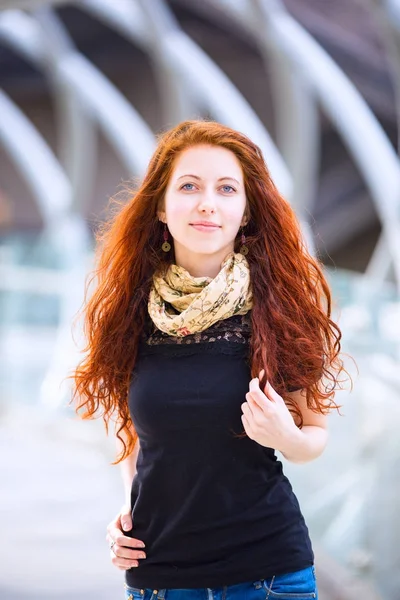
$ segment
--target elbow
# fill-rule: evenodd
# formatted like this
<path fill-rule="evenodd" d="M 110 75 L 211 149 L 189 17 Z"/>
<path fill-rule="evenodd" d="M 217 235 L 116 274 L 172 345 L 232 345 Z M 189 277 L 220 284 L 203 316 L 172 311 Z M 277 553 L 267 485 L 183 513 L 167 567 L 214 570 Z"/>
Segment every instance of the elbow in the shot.
<path fill-rule="evenodd" d="M 328 439 L 328 433 L 327 429 L 319 427 L 317 428 L 313 427 L 313 430 L 302 431 L 302 444 L 295 447 L 288 453 L 282 452 L 285 459 L 290 462 L 297 464 L 304 464 L 317 459 L 322 455 L 327 445 Z"/>
<path fill-rule="evenodd" d="M 317 459 L 318 458 L 323 454 L 324 448 L 316 452 L 315 452 L 306 456 L 286 456 L 283 454 L 284 458 L 289 462 L 300 465 L 305 464 Z"/>

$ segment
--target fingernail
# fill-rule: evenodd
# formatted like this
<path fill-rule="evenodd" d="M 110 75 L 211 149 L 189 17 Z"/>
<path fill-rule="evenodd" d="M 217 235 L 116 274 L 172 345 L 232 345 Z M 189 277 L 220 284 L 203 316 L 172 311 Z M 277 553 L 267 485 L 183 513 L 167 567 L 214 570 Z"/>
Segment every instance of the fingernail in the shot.
<path fill-rule="evenodd" d="M 146 555 L 143 553 L 139 555 L 139 558 L 143 558 L 142 559 L 146 558 Z"/>
<path fill-rule="evenodd" d="M 138 562 L 134 562 L 133 564 L 132 562 L 132 567 L 138 567 Z"/>
<path fill-rule="evenodd" d="M 123 528 L 124 530 L 128 530 L 129 528 L 129 527 L 128 523 L 124 522 L 126 523 L 123 523 Z"/>
<path fill-rule="evenodd" d="M 140 547 L 144 548 L 145 546 L 145 545 L 142 541 L 139 545 L 139 547 Z"/>

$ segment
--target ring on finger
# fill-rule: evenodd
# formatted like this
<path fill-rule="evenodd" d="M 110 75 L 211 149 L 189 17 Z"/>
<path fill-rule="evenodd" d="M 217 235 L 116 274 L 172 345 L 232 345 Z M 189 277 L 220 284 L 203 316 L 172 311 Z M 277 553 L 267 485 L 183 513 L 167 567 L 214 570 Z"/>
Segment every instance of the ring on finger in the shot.
<path fill-rule="evenodd" d="M 111 551 L 112 550 L 113 552 L 113 546 L 114 546 L 116 542 L 117 541 L 113 540 L 110 545 L 109 547 Z"/>

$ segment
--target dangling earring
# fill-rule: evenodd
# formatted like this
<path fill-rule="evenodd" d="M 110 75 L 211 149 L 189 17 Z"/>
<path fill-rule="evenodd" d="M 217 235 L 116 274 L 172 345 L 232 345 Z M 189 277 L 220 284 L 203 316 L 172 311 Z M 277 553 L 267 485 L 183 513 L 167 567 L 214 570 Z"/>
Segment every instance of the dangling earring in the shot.
<path fill-rule="evenodd" d="M 243 228 L 242 227 L 241 238 L 241 242 L 240 253 L 245 256 L 248 254 L 249 250 L 247 246 L 245 245 L 246 241 L 246 239 Z"/>
<path fill-rule="evenodd" d="M 162 245 L 162 250 L 165 252 L 169 252 L 170 248 L 171 250 L 171 245 L 168 241 L 168 233 L 167 226 L 168 225 L 164 224 L 164 229 L 163 236 L 164 242 Z"/>

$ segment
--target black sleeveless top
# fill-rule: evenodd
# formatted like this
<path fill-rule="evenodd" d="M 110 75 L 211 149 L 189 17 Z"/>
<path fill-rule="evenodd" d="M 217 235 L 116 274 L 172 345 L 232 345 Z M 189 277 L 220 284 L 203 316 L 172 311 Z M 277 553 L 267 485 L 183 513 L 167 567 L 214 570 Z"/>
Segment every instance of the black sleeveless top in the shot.
<path fill-rule="evenodd" d="M 133 374 L 129 397 L 129 405 L 134 425 L 140 440 L 140 450 L 131 494 L 133 526 L 131 535 L 145 542 L 147 559 L 139 560 L 139 566 L 126 571 L 126 581 L 129 586 L 143 588 L 193 588 L 220 587 L 296 571 L 312 565 L 314 558 L 309 535 L 295 495 L 273 450 L 238 434 L 242 433 L 241 410 L 250 383 L 249 346 L 251 322 L 249 314 L 220 321 L 203 332 L 181 338 L 171 337 L 152 326 L 143 339 Z"/>

